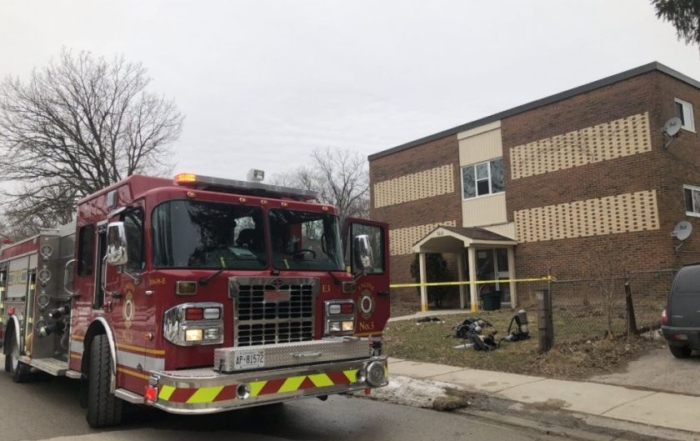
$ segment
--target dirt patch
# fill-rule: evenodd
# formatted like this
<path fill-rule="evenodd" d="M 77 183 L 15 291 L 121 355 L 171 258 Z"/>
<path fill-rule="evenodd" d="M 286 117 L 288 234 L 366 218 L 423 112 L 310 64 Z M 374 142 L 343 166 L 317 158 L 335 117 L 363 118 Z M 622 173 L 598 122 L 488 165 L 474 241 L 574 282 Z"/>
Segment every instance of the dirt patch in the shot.
<path fill-rule="evenodd" d="M 591 377 L 590 381 L 624 386 L 653 391 L 662 391 L 680 394 L 700 396 L 700 357 L 697 353 L 693 357 L 686 359 L 676 359 L 670 352 L 665 341 L 657 340 L 650 351 L 626 364 L 625 369 L 616 370 L 610 373 L 604 373 Z"/>
<path fill-rule="evenodd" d="M 623 337 L 616 339 L 602 339 L 576 343 L 567 343 L 558 345 L 548 353 L 535 356 L 534 361 L 540 374 L 548 377 L 568 379 L 583 379 L 603 373 L 611 373 L 624 371 L 630 362 L 639 358 L 655 347 L 654 343 L 642 338 L 633 337 L 628 339 Z"/>

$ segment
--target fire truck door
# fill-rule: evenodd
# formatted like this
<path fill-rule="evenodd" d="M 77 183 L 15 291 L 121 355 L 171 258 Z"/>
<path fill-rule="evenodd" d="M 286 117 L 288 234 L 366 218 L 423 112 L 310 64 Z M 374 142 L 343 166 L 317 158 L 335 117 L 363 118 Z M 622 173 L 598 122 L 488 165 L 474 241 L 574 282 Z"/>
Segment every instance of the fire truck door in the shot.
<path fill-rule="evenodd" d="M 145 266 L 144 210 L 142 203 L 136 202 L 110 221 L 113 222 L 122 222 L 126 238 L 128 259 L 126 264 L 118 267 L 109 266 L 107 281 L 108 297 L 112 303 L 111 315 L 118 347 L 119 372 L 131 380 L 144 378 L 144 372 L 163 368 L 162 354 L 153 348 L 152 338 L 145 338 L 152 334 L 154 323 L 150 322 L 148 311 L 152 306 L 153 298 L 146 293 Z"/>
<path fill-rule="evenodd" d="M 390 307 L 389 286 L 390 282 L 389 271 L 389 255 L 388 224 L 362 219 L 347 218 L 345 228 L 345 248 L 346 262 L 353 274 L 361 274 L 363 270 L 359 268 L 355 258 L 356 251 L 355 249 L 357 236 L 367 236 L 373 260 L 371 267 L 364 269 L 364 274 L 359 277 L 355 293 L 355 300 L 357 307 L 357 334 L 361 336 L 381 335 L 390 313 Z"/>

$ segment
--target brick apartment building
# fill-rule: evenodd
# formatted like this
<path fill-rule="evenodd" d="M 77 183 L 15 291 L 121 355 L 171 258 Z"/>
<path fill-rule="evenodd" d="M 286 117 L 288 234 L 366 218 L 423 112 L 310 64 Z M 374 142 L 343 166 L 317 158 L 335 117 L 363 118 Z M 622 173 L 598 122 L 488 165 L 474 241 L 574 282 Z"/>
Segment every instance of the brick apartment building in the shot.
<path fill-rule="evenodd" d="M 371 188 L 371 218 L 390 223 L 392 283 L 413 283 L 409 268 L 417 254 L 442 253 L 460 280 L 507 280 L 540 277 L 550 271 L 559 278 L 582 276 L 595 265 L 615 265 L 637 271 L 676 268 L 700 258 L 700 148 L 693 105 L 700 104 L 700 83 L 659 63 L 652 63 L 371 155 L 369 159 Z M 488 288 L 501 290 L 504 302 L 517 303 L 517 297 L 534 288 L 526 283 L 504 282 Z M 451 299 L 454 306 L 475 305 L 480 286 L 467 285 Z M 392 292 L 394 304 L 418 305 L 421 300 L 414 288 L 400 288 Z M 670 234 L 680 221 L 689 221 L 696 232 L 683 242 Z M 663 129 L 672 117 L 680 117 L 682 126 L 678 136 L 671 139 Z"/>

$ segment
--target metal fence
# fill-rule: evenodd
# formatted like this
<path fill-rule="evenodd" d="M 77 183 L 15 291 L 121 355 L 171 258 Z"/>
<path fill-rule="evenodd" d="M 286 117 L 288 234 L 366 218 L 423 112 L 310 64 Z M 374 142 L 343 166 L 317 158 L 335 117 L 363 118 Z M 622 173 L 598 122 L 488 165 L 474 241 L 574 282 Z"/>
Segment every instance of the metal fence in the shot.
<path fill-rule="evenodd" d="M 610 278 L 585 278 L 573 280 L 557 280 L 549 283 L 549 289 L 551 294 L 553 327 L 555 344 L 577 342 L 600 338 L 610 335 L 618 336 L 641 332 L 659 325 L 661 312 L 666 305 L 667 297 L 676 270 L 662 270 L 643 272 L 629 272 L 624 277 Z"/>

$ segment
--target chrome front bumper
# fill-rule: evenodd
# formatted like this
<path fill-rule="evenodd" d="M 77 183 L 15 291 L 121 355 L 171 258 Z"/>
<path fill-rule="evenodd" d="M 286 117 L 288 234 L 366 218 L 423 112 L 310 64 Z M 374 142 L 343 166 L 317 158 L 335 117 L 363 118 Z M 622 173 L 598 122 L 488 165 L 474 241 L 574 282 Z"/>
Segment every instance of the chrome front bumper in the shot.
<path fill-rule="evenodd" d="M 374 356 L 358 360 L 329 362 L 252 372 L 243 372 L 231 374 L 219 373 L 210 368 L 173 371 L 150 372 L 150 387 L 155 389 L 155 400 L 146 402 L 146 404 L 171 413 L 180 414 L 205 414 L 286 401 L 293 399 L 345 393 L 388 385 L 387 356 Z"/>

